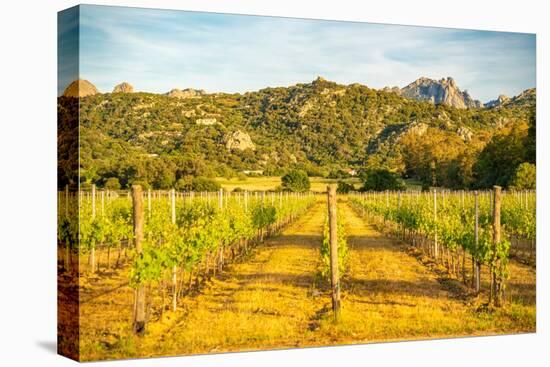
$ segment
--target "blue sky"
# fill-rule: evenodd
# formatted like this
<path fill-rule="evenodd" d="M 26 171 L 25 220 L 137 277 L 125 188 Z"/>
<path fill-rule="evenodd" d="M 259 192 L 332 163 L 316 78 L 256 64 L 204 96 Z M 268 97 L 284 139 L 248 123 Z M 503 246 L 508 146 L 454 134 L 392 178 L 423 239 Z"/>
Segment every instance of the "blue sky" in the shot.
<path fill-rule="evenodd" d="M 85 5 L 80 7 L 80 77 L 93 82 L 101 92 L 110 92 L 114 85 L 127 80 L 136 90 L 163 93 L 173 88 L 197 88 L 212 92 L 242 92 L 312 81 L 318 76 L 343 84 L 358 82 L 377 89 L 386 86 L 404 86 L 421 76 L 438 79 L 452 75 L 461 89 L 467 89 L 474 98 L 486 101 L 496 98 L 499 94 L 516 95 L 525 89 L 535 87 L 535 36 L 531 34 L 508 33 L 362 23 L 232 15 Z M 60 75 L 59 94 L 65 89 L 67 77 Z"/>

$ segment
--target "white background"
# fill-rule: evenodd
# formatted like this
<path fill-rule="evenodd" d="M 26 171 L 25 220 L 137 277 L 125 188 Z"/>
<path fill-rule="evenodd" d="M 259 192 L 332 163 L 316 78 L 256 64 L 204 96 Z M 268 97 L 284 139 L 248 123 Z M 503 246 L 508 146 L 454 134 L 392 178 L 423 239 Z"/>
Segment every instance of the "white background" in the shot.
<path fill-rule="evenodd" d="M 78 3 L 74 1 L 50 0 L 35 1 L 21 0 L 2 1 L 0 16 L 0 108 L 0 273 L 0 365 L 8 366 L 27 365 L 74 365 L 71 361 L 55 354 L 56 326 L 56 194 L 56 12 Z M 310 365 L 321 366 L 364 365 L 479 366 L 538 366 L 550 364 L 550 339 L 548 283 L 548 227 L 544 228 L 543 219 L 548 223 L 548 171 L 549 147 L 545 144 L 550 137 L 548 100 L 550 56 L 550 21 L 544 1 L 519 0 L 511 1 L 453 1 L 436 0 L 314 1 L 284 0 L 248 1 L 240 0 L 120 1 L 94 1 L 98 4 L 135 6 L 281 16 L 510 31 L 537 33 L 538 187 L 538 313 L 536 334 L 417 342 L 392 343 L 349 347 L 336 347 L 267 352 L 239 353 L 203 356 L 98 363 L 97 366 L 279 366 Z"/>

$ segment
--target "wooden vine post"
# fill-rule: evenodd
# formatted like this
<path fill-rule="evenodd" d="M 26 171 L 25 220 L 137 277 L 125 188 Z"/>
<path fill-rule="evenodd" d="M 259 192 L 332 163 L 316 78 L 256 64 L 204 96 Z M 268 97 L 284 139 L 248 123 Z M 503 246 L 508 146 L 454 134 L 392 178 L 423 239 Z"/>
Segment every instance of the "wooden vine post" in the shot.
<path fill-rule="evenodd" d="M 94 183 L 92 186 L 91 193 L 92 211 L 91 215 L 92 221 L 95 220 L 96 214 L 96 187 Z M 95 244 L 91 247 L 90 251 L 89 260 L 90 269 L 91 273 L 95 273 Z"/>
<path fill-rule="evenodd" d="M 65 251 L 65 267 L 66 271 L 70 271 L 71 255 L 70 242 L 68 241 L 66 242 Z M 69 186 L 68 183 L 65 187 L 65 216 L 67 220 L 69 217 Z"/>
<path fill-rule="evenodd" d="M 478 191 L 474 191 L 474 214 L 475 218 L 474 229 L 474 240 L 476 252 L 478 250 L 479 234 L 479 202 Z M 481 279 L 480 281 L 481 274 L 480 270 L 481 266 L 480 262 L 477 258 L 474 263 L 475 283 L 475 289 L 477 295 L 480 291 Z"/>
<path fill-rule="evenodd" d="M 69 184 L 65 185 L 65 216 L 68 217 L 69 215 Z"/>
<path fill-rule="evenodd" d="M 437 192 L 435 188 L 433 191 L 433 206 L 434 222 L 436 225 L 434 237 L 434 257 L 437 262 L 439 256 L 438 245 L 437 223 Z"/>
<path fill-rule="evenodd" d="M 148 217 L 150 220 L 152 212 L 151 203 L 151 189 L 149 188 L 147 193 L 148 205 Z"/>
<path fill-rule="evenodd" d="M 467 285 L 466 272 L 466 258 L 467 254 L 466 249 L 465 247 L 462 247 L 462 271 L 463 283 Z M 460 194 L 461 200 L 461 207 L 462 215 L 464 212 L 464 190 L 461 190 Z"/>
<path fill-rule="evenodd" d="M 217 266 L 217 270 L 221 272 L 223 269 L 223 263 L 224 259 L 223 258 L 224 250 L 222 244 L 219 244 L 218 249 L 217 261 L 218 263 L 214 265 Z M 219 208 L 220 212 L 223 211 L 224 205 L 224 195 L 222 187 L 219 191 Z M 225 198 L 226 205 L 228 201 L 228 198 Z M 214 274 L 215 276 L 216 269 L 214 269 Z"/>
<path fill-rule="evenodd" d="M 401 209 L 401 191 L 398 191 L 397 194 L 397 208 L 398 210 Z"/>
<path fill-rule="evenodd" d="M 142 188 L 138 185 L 134 185 L 132 188 L 133 216 L 134 232 L 134 244 L 137 256 L 141 258 L 142 254 L 143 228 L 144 223 L 143 212 L 143 207 Z M 134 298 L 133 326 L 133 332 L 141 337 L 145 331 L 146 299 L 145 286 L 141 283 L 136 286 Z"/>
<path fill-rule="evenodd" d="M 103 217 L 105 213 L 105 190 L 101 190 L 100 196 L 101 200 L 101 216 Z"/>
<path fill-rule="evenodd" d="M 502 265 L 498 255 L 498 250 L 501 240 L 501 186 L 494 186 L 493 209 L 493 248 L 492 271 L 492 282 L 491 293 L 493 297 L 495 307 L 499 307 L 502 305 L 503 285 L 503 278 L 501 273 L 502 269 Z"/>
<path fill-rule="evenodd" d="M 338 320 L 340 315 L 340 285 L 339 280 L 338 257 L 337 219 L 337 208 L 336 185 L 332 184 L 327 186 L 328 200 L 329 233 L 330 259 L 331 285 L 332 295 L 332 304 L 335 320 Z"/>
<path fill-rule="evenodd" d="M 177 265 L 174 264 L 172 270 L 172 286 L 173 290 L 172 305 L 172 310 L 176 312 L 177 306 Z M 174 226 L 176 223 L 176 196 L 175 191 L 173 188 L 170 193 L 171 197 L 170 196 L 171 202 L 171 222 Z"/>

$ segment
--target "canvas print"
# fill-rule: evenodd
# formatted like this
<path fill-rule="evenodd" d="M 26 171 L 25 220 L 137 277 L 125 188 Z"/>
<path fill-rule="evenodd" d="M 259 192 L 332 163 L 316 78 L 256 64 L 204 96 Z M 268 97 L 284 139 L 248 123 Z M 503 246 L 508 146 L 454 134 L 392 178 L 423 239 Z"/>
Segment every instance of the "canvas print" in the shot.
<path fill-rule="evenodd" d="M 532 34 L 119 7 L 80 5 L 58 13 L 58 353 L 80 361 L 105 360 L 525 333 L 536 332 L 536 36 Z"/>

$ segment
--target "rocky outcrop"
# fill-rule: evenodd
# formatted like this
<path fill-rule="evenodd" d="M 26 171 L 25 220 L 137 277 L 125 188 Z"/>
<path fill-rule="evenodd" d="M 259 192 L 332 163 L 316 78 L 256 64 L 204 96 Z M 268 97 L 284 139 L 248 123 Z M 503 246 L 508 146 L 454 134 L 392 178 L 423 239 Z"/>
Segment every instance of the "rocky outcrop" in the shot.
<path fill-rule="evenodd" d="M 133 93 L 134 90 L 132 85 L 126 82 L 122 82 L 114 87 L 112 93 Z"/>
<path fill-rule="evenodd" d="M 328 82 L 326 79 L 320 76 L 318 76 L 312 83 L 312 85 L 318 85 Z"/>
<path fill-rule="evenodd" d="M 400 122 L 400 123 L 388 125 L 374 133 L 376 136 L 372 138 L 367 147 L 367 152 L 370 154 L 374 154 L 383 146 L 392 146 L 400 142 L 403 137 L 413 135 L 422 137 L 427 134 L 430 127 L 428 124 L 421 122 L 415 121 L 410 123 Z"/>
<path fill-rule="evenodd" d="M 484 104 L 484 107 L 488 108 L 492 108 L 500 106 L 504 104 L 511 99 L 508 96 L 504 95 L 499 95 L 497 99 L 493 100 L 490 101 Z"/>
<path fill-rule="evenodd" d="M 502 104 L 503 107 L 531 107 L 536 105 L 536 89 L 532 88 L 524 91 L 518 95 L 512 98 L 508 101 Z"/>
<path fill-rule="evenodd" d="M 196 90 L 191 88 L 183 89 L 183 90 L 175 88 L 165 94 L 170 97 L 183 99 L 197 97 L 201 96 L 205 94 L 205 90 Z"/>
<path fill-rule="evenodd" d="M 532 88 L 525 90 L 514 98 L 514 100 L 529 100 L 535 98 L 536 98 L 536 88 Z"/>
<path fill-rule="evenodd" d="M 425 135 L 428 130 L 429 126 L 425 123 L 413 122 L 406 127 L 403 133 L 408 133 L 416 135 L 421 136 Z"/>
<path fill-rule="evenodd" d="M 512 108 L 517 107 L 536 106 L 536 88 L 532 88 L 523 91 L 518 95 L 511 98 L 504 95 L 500 95 L 496 100 L 488 101 L 484 106 L 487 108 Z"/>
<path fill-rule="evenodd" d="M 393 87 L 385 87 L 382 89 L 384 92 L 388 92 L 395 93 L 399 95 L 401 94 L 401 89 L 399 87 L 395 86 Z"/>
<path fill-rule="evenodd" d="M 303 117 L 314 107 L 315 103 L 315 101 L 313 100 L 306 100 L 299 109 L 298 114 L 299 117 Z"/>
<path fill-rule="evenodd" d="M 195 123 L 198 125 L 204 125 L 209 126 L 218 124 L 217 123 L 217 119 L 215 118 L 204 118 L 200 119 L 196 119 Z"/>
<path fill-rule="evenodd" d="M 69 84 L 64 91 L 63 96 L 68 97 L 74 97 L 76 98 L 99 94 L 99 92 L 95 86 L 90 82 L 86 80 L 82 79 L 78 79 Z"/>
<path fill-rule="evenodd" d="M 467 142 L 471 141 L 473 137 L 473 133 L 469 128 L 465 127 L 459 127 L 456 132 L 460 137 L 460 138 L 466 142 Z"/>
<path fill-rule="evenodd" d="M 427 101 L 434 104 L 443 104 L 462 109 L 471 108 L 478 108 L 483 106 L 481 102 L 472 98 L 467 91 L 461 91 L 452 77 L 440 79 L 439 81 L 422 77 L 412 83 L 401 89 L 397 92 L 397 88 L 386 88 L 383 90 L 395 92 L 400 95 L 407 98 L 423 101 Z"/>
<path fill-rule="evenodd" d="M 249 135 L 242 131 L 238 130 L 233 132 L 226 135 L 224 139 L 225 140 L 226 148 L 229 150 L 238 150 L 243 151 L 247 149 L 255 150 L 255 146 L 251 139 Z"/>

